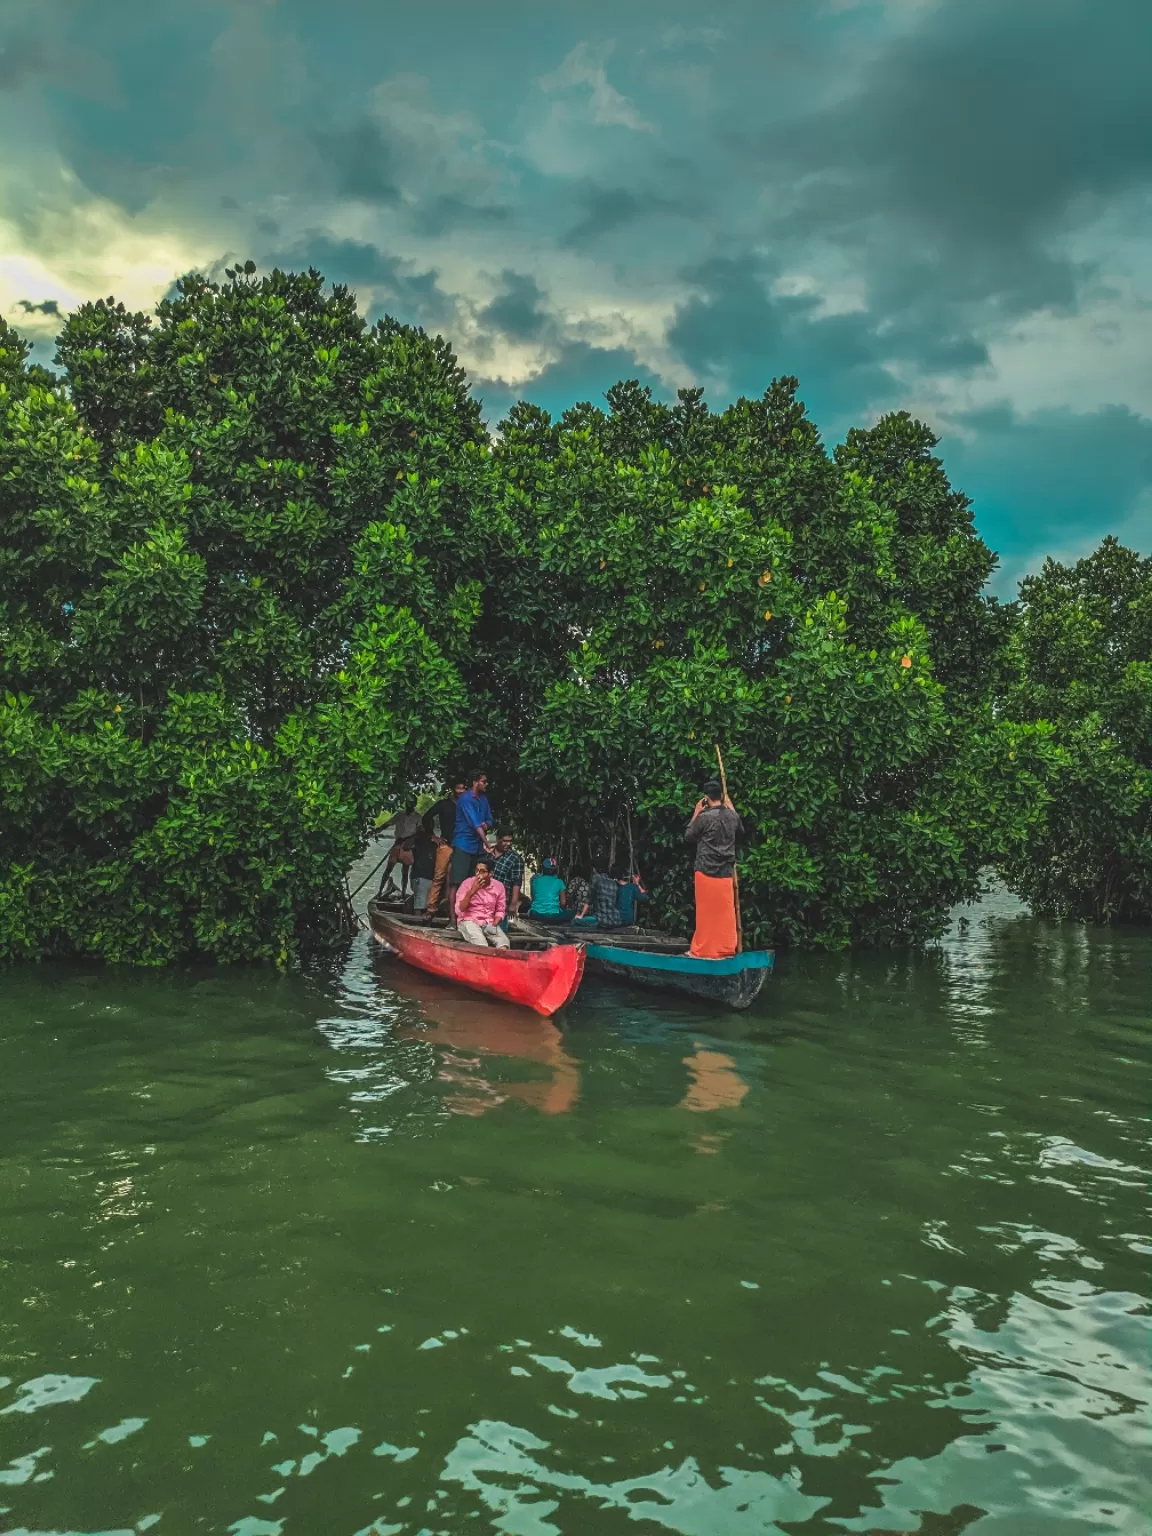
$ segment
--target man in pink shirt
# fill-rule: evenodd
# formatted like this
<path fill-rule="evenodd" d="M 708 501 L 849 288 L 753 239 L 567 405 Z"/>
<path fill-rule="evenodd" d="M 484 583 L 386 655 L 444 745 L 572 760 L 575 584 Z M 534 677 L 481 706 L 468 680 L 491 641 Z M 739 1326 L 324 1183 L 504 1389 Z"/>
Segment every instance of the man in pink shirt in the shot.
<path fill-rule="evenodd" d="M 457 893 L 455 911 L 460 935 L 470 943 L 482 946 L 491 945 L 498 948 L 509 948 L 509 939 L 500 927 L 506 912 L 506 893 L 502 883 L 492 878 L 493 861 L 490 856 L 481 854 L 476 860 L 475 873 L 461 884 Z"/>

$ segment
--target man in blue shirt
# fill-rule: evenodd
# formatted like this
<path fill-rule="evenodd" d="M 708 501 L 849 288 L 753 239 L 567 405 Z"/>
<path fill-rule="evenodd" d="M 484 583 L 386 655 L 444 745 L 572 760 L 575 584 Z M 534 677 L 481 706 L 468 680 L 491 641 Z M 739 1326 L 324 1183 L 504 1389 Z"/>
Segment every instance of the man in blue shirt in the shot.
<path fill-rule="evenodd" d="M 453 850 L 449 874 L 449 913 L 455 914 L 456 895 L 460 886 L 474 871 L 476 858 L 487 849 L 486 834 L 494 822 L 486 793 L 488 778 L 484 771 L 476 768 L 469 777 L 471 788 L 459 797 L 456 803 L 456 818 L 452 844 Z"/>

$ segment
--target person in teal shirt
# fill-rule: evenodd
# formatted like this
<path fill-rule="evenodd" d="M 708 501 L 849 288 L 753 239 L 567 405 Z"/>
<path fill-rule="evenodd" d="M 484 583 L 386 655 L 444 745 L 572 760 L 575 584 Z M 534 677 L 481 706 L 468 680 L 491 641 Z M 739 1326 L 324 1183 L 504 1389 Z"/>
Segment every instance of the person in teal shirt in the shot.
<path fill-rule="evenodd" d="M 565 923 L 571 920 L 572 914 L 565 905 L 566 886 L 557 869 L 556 860 L 547 857 L 542 863 L 540 872 L 533 876 L 531 893 L 532 901 L 530 916 L 545 922 Z"/>
<path fill-rule="evenodd" d="M 638 872 L 630 874 L 623 866 L 618 866 L 615 872 L 617 883 L 617 903 L 620 915 L 620 921 L 623 926 L 634 926 L 637 921 L 637 910 L 640 903 L 648 901 L 649 897 Z"/>

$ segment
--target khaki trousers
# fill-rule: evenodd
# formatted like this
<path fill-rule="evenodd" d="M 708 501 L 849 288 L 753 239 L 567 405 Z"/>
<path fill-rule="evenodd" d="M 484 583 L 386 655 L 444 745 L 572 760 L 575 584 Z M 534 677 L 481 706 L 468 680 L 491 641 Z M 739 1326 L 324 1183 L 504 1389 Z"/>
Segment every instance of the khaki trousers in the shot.
<path fill-rule="evenodd" d="M 427 908 L 429 915 L 435 915 L 442 897 L 446 895 L 447 877 L 453 851 L 451 845 L 445 844 L 437 847 L 434 874 L 428 899 Z"/>
<path fill-rule="evenodd" d="M 510 940 L 499 926 L 491 924 L 480 924 L 463 918 L 459 923 L 459 934 L 471 944 L 482 946 L 490 945 L 499 949 L 510 948 Z"/>

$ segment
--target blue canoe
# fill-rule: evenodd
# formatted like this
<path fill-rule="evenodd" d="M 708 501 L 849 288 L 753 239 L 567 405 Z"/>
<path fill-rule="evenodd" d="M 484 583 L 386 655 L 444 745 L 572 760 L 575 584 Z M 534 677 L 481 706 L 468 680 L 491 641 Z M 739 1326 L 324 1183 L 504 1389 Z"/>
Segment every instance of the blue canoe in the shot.
<path fill-rule="evenodd" d="M 654 935 L 604 933 L 587 939 L 587 970 L 642 986 L 686 994 L 698 999 L 737 1009 L 747 1008 L 757 996 L 774 965 L 774 951 L 748 951 L 722 960 L 698 959 L 687 954 L 687 942 Z"/>

